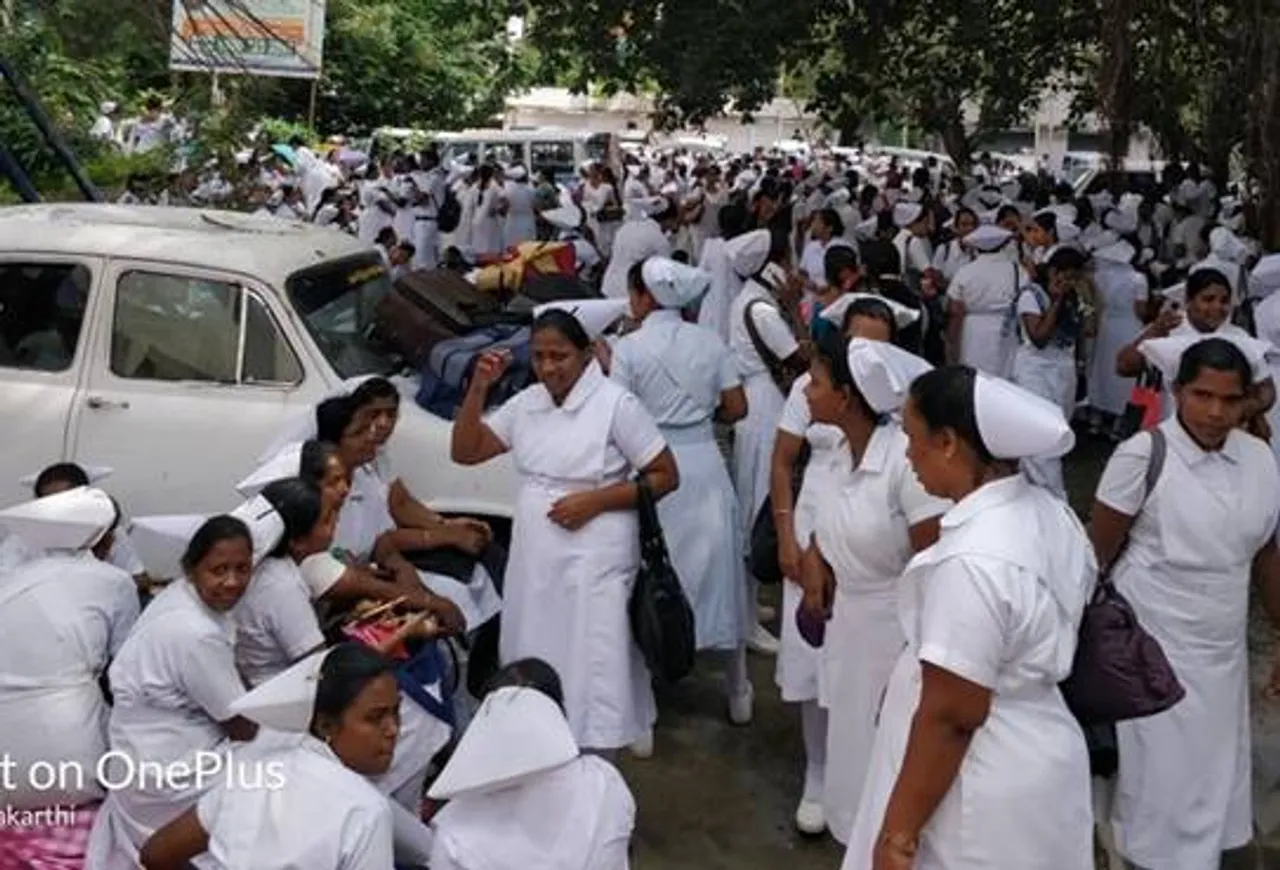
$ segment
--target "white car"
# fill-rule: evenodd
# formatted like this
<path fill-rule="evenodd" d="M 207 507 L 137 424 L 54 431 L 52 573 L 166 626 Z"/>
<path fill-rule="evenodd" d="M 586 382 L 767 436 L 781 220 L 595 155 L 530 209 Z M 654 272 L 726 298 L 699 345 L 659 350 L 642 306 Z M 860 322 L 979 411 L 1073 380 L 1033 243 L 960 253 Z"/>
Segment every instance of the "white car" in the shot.
<path fill-rule="evenodd" d="M 191 209 L 78 204 L 0 208 L 0 506 L 31 498 L 19 479 L 61 459 L 115 470 L 106 485 L 132 515 L 225 511 L 239 503 L 233 485 L 255 468 L 259 456 L 291 424 L 353 376 L 392 373 L 398 361 L 373 336 L 373 311 L 392 285 L 379 254 L 342 233 L 278 219 Z M 400 423 L 389 447 L 392 461 L 412 491 L 441 511 L 510 518 L 517 484 L 510 463 L 501 460 L 468 470 L 449 460 L 450 422 L 427 413 L 412 401 L 413 379 L 400 378 L 404 400 Z"/>

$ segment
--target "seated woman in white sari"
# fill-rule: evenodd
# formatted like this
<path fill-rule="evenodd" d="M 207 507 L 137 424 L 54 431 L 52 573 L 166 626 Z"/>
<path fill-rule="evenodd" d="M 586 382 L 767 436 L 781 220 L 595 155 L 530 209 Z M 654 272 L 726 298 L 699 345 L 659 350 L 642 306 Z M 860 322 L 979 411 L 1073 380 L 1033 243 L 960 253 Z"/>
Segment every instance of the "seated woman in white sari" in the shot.
<path fill-rule="evenodd" d="M 391 765 L 399 730 L 397 715 L 399 700 L 393 663 L 361 645 L 345 644 L 309 657 L 242 697 L 232 707 L 238 715 L 295 738 L 293 746 L 282 746 L 259 759 L 263 782 L 279 783 L 275 788 L 248 782 L 224 782 L 207 792 L 194 806 L 156 832 L 143 847 L 140 860 L 145 870 L 185 870 L 195 858 L 205 870 L 240 870 L 247 867 L 302 868 L 309 870 L 390 870 L 393 866 L 392 807 L 368 781 L 385 774 Z"/>
<path fill-rule="evenodd" d="M 430 863 L 431 870 L 626 870 L 635 813 L 634 799 L 621 775 L 610 763 L 596 755 L 582 754 L 565 718 L 560 681 L 554 669 L 543 661 L 531 659 L 512 663 L 500 672 L 452 757 L 429 793 L 432 798 L 449 801 L 432 820 L 435 837 Z"/>
<path fill-rule="evenodd" d="M 92 822 L 105 793 L 93 774 L 106 749 L 108 707 L 99 681 L 138 617 L 139 601 L 132 578 L 106 562 L 118 513 L 110 497 L 96 489 L 79 488 L 0 511 L 0 526 L 45 553 L 0 576 L 0 733 L 11 780 L 3 798 L 7 807 L 21 814 L 36 811 L 20 824 L 0 825 L 0 856 L 17 861 L 17 867 L 58 869 L 82 866 Z M 33 764 L 55 763 L 70 773 L 43 790 L 32 787 Z"/>
<path fill-rule="evenodd" d="M 323 511 L 321 492 L 308 482 L 295 478 L 273 482 L 265 487 L 261 495 L 283 519 L 284 532 L 278 545 L 259 565 L 246 594 L 233 613 L 236 625 L 236 665 L 251 688 L 262 684 L 323 647 L 325 639 L 313 605 L 311 589 L 300 567 L 303 560 L 328 549 L 333 537 L 334 515 Z M 452 732 L 451 722 L 442 707 L 427 707 L 408 696 L 401 703 L 401 735 L 394 763 L 376 784 L 413 813 L 419 810 L 427 769 L 433 757 L 448 743 Z M 432 638 L 437 632 L 435 621 L 410 617 L 393 633 L 372 644 L 377 652 L 388 655 L 410 637 Z M 416 689 L 440 695 L 439 678 Z M 407 668 L 396 674 L 402 680 L 414 679 Z"/>
<path fill-rule="evenodd" d="M 431 529 L 400 527 L 392 516 L 388 491 L 374 469 L 378 451 L 372 425 L 355 398 L 341 397 L 324 401 L 316 409 L 318 439 L 336 445 L 340 457 L 350 473 L 350 492 L 339 515 L 334 543 L 343 561 L 372 562 L 404 579 L 416 577 L 432 592 L 451 601 L 461 613 L 460 625 L 474 629 L 497 613 L 501 605 L 491 579 L 478 564 L 473 570 L 471 582 L 465 584 L 445 575 L 417 570 L 404 554 L 440 548 L 456 548 L 474 557 L 487 545 L 487 539 L 471 528 L 453 525 L 439 525 Z M 454 627 L 454 620 L 446 620 L 448 627 Z"/>
<path fill-rule="evenodd" d="M 255 547 L 260 554 L 274 549 L 284 529 L 279 516 L 265 500 L 255 499 L 233 513 L 205 521 L 190 539 L 180 563 L 183 579 L 173 582 L 148 606 L 108 671 L 114 699 L 108 728 L 112 753 L 101 769 L 111 790 L 93 827 L 87 865 L 95 870 L 134 869 L 139 849 L 152 832 L 191 806 L 212 783 L 211 776 L 164 775 L 200 763 L 205 771 L 230 749 L 229 741 L 248 742 L 257 734 L 257 725 L 232 713 L 231 705 L 245 690 L 234 663 L 232 609 L 240 602 L 252 576 Z M 173 576 L 162 563 L 170 554 L 163 545 L 191 528 L 190 517 L 139 518 L 133 522 L 140 547 L 146 535 L 157 561 L 146 565 L 156 576 Z M 146 762 L 151 775 L 141 776 L 141 762 Z"/>

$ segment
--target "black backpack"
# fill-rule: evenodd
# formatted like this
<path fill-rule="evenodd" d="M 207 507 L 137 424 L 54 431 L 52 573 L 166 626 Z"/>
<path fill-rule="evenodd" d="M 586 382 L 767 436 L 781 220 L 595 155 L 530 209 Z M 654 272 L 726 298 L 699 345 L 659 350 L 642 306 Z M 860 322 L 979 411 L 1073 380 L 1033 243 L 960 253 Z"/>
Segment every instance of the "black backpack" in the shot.
<path fill-rule="evenodd" d="M 460 202 L 452 190 L 448 188 L 443 202 L 438 209 L 437 218 L 437 225 L 441 233 L 450 233 L 457 229 L 461 221 L 462 209 Z"/>

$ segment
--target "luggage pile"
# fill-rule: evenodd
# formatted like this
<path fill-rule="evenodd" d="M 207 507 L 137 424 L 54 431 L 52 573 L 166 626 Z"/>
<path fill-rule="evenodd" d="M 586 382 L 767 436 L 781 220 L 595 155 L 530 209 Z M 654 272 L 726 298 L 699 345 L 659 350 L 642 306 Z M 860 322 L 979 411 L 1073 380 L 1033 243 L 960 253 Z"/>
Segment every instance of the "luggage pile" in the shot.
<path fill-rule="evenodd" d="M 529 275 L 515 294 L 481 289 L 454 271 L 440 270 L 410 273 L 397 281 L 392 292 L 381 299 L 376 314 L 377 328 L 388 344 L 420 371 L 420 387 L 416 399 L 420 407 L 446 419 L 453 419 L 464 397 L 477 359 L 486 351 L 507 350 L 514 360 L 501 380 L 489 393 L 489 406 L 499 405 L 534 381 L 529 348 L 533 309 L 540 304 L 565 299 L 595 298 L 599 294 L 575 278 L 556 273 Z"/>

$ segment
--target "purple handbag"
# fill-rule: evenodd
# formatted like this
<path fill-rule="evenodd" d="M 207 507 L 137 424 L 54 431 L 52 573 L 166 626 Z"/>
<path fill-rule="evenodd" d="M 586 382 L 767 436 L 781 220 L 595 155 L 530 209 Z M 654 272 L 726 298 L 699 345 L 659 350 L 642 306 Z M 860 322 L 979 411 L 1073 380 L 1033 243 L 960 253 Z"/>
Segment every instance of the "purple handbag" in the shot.
<path fill-rule="evenodd" d="M 802 638 L 812 647 L 816 649 L 822 647 L 825 639 L 825 631 L 827 620 L 821 616 L 813 613 L 801 605 L 796 609 L 796 626 Z"/>
<path fill-rule="evenodd" d="M 1109 571 L 1100 576 L 1094 596 L 1083 611 L 1072 673 L 1059 685 L 1067 705 L 1082 725 L 1107 724 L 1154 715 L 1170 709 L 1185 696 L 1185 691 L 1157 641 L 1141 627 L 1131 606 L 1109 579 Z M 1163 468 L 1166 449 L 1164 434 L 1157 428 L 1150 431 L 1152 450 L 1146 477 L 1146 498 L 1150 496 Z"/>

